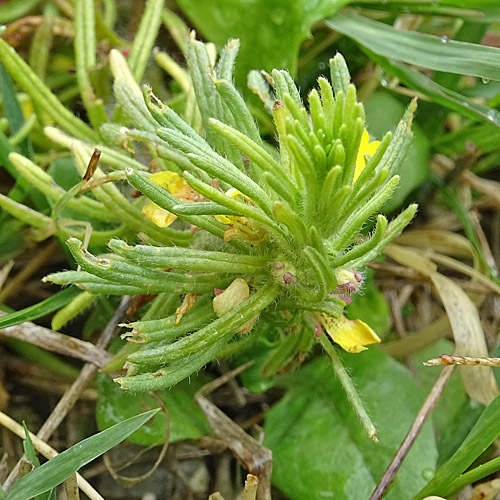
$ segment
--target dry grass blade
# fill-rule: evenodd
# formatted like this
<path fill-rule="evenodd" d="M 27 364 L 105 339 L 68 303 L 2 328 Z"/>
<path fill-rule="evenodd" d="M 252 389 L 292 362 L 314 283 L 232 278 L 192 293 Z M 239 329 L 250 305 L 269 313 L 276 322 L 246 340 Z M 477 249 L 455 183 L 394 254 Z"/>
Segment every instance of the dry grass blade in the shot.
<path fill-rule="evenodd" d="M 14 265 L 14 261 L 9 261 L 8 263 L 3 266 L 0 270 L 0 290 L 1 290 L 6 281 L 9 274 L 11 270 Z"/>
<path fill-rule="evenodd" d="M 218 492 L 216 492 L 210 495 L 208 500 L 225 500 L 223 496 Z"/>
<path fill-rule="evenodd" d="M 448 231 L 426 228 L 426 229 L 406 231 L 397 238 L 397 244 L 417 248 L 427 249 L 431 248 L 438 252 L 456 257 L 469 258 L 474 258 L 475 254 L 474 248 L 468 239 L 458 234 Z"/>
<path fill-rule="evenodd" d="M 495 500 L 495 499 L 500 491 L 500 479 L 497 478 L 487 482 L 478 485 L 474 487 L 472 495 L 469 500 Z"/>
<path fill-rule="evenodd" d="M 475 366 L 479 365 L 483 366 L 500 367 L 500 358 L 480 357 L 473 357 L 453 355 L 445 355 L 443 354 L 436 358 L 431 359 L 423 363 L 426 366 L 453 365 L 462 365 Z"/>
<path fill-rule="evenodd" d="M 34 254 L 32 258 L 30 258 L 19 273 L 12 278 L 4 287 L 1 287 L 0 296 L 0 302 L 5 302 L 8 297 L 22 289 L 23 285 L 33 274 L 39 270 L 42 265 L 56 254 L 59 246 L 55 241 L 52 241 L 39 251 Z"/>
<path fill-rule="evenodd" d="M 0 335 L 3 335 L 25 341 L 53 352 L 72 357 L 91 363 L 99 367 L 103 367 L 114 357 L 106 351 L 95 346 L 94 344 L 71 337 L 37 325 L 31 322 L 26 322 L 19 325 L 11 326 L 4 329 L 0 329 Z"/>
<path fill-rule="evenodd" d="M 449 317 L 453 332 L 456 351 L 466 353 L 470 356 L 477 357 L 487 357 L 488 351 L 483 330 L 477 309 L 465 292 L 452 281 L 438 273 L 432 273 L 431 278 L 440 296 Z M 465 366 L 460 369 L 465 388 L 470 397 L 477 400 L 486 405 L 490 403 L 498 393 L 498 388 L 491 368 L 485 366 L 473 367 Z"/>
<path fill-rule="evenodd" d="M 95 374 L 98 367 L 91 363 L 86 363 L 83 367 L 79 375 L 68 390 L 64 394 L 54 409 L 40 429 L 37 436 L 39 440 L 48 439 L 73 407 L 88 383 Z M 131 300 L 131 296 L 123 296 L 120 303 L 113 316 L 107 324 L 97 342 L 96 347 L 100 349 L 104 349 L 108 346 L 112 339 L 113 334 L 129 306 Z M 4 489 L 11 487 L 17 476 L 18 465 L 16 465 L 11 472 L 4 484 Z"/>
<path fill-rule="evenodd" d="M 259 479 L 255 476 L 251 474 L 248 474 L 246 479 L 245 484 L 243 495 L 243 500 L 256 500 L 257 491 L 259 482 Z"/>
<path fill-rule="evenodd" d="M 66 492 L 67 500 L 80 500 L 79 490 L 78 485 L 77 478 L 76 474 L 69 478 L 64 482 L 65 492 Z"/>
<path fill-rule="evenodd" d="M 438 319 L 419 331 L 409 335 L 404 338 L 389 342 L 384 342 L 376 347 L 397 359 L 404 358 L 426 348 L 434 343 L 438 340 L 447 336 L 451 331 L 448 317 L 444 314 Z"/>
<path fill-rule="evenodd" d="M 483 330 L 479 317 L 478 310 L 466 293 L 457 285 L 453 281 L 437 272 L 437 267 L 429 258 L 413 249 L 405 248 L 394 244 L 387 247 L 385 253 L 401 264 L 416 269 L 431 279 L 439 295 L 447 313 L 452 329 L 457 351 L 473 357 L 487 357 L 488 351 Z M 489 404 L 498 393 L 498 387 L 490 367 L 461 367 L 461 374 L 466 390 L 470 397 L 484 404 Z"/>

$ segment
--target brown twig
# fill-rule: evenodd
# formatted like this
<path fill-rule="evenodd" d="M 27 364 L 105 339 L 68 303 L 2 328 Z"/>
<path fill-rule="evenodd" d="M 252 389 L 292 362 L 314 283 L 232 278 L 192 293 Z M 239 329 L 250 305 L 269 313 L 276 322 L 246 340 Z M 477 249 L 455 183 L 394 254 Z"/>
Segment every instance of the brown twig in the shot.
<path fill-rule="evenodd" d="M 438 400 L 450 378 L 454 370 L 454 366 L 446 366 L 440 373 L 416 417 L 411 427 L 380 481 L 368 500 L 380 500 L 387 490 L 407 455 Z"/>
<path fill-rule="evenodd" d="M 46 261 L 52 257 L 57 250 L 58 246 L 56 242 L 53 241 L 47 245 L 40 251 L 34 254 L 32 259 L 30 259 L 20 272 L 19 272 L 4 286 L 0 292 L 0 302 L 5 302 L 6 300 L 12 293 L 17 292 L 22 288 L 22 284 L 39 269 Z"/>
<path fill-rule="evenodd" d="M 87 362 L 83 367 L 79 375 L 72 385 L 60 400 L 48 418 L 42 426 L 37 435 L 40 440 L 48 440 L 55 430 L 60 424 L 70 410 L 71 410 L 88 383 L 95 374 L 98 369 L 96 365 Z M 96 348 L 105 349 L 109 344 L 117 325 L 123 318 L 131 300 L 131 296 L 124 296 L 121 301 L 113 316 L 104 329 L 96 344 Z M 4 488 L 7 492 L 10 489 L 17 478 L 18 472 L 19 462 L 18 462 L 5 482 Z"/>
<path fill-rule="evenodd" d="M 106 351 L 89 342 L 83 341 L 73 337 L 62 334 L 35 324 L 31 322 L 24 322 L 24 323 L 2 329 L 0 329 L 0 335 L 17 339 L 39 346 L 49 351 L 83 360 L 100 368 L 104 366 L 114 357 Z M 5 315 L 1 311 L 0 316 Z"/>
<path fill-rule="evenodd" d="M 257 495 L 257 500 L 271 500 L 270 484 L 272 465 L 272 454 L 270 450 L 255 440 L 211 402 L 205 396 L 232 378 L 253 363 L 249 362 L 202 387 L 195 395 L 195 399 L 201 408 L 214 431 L 215 435 L 222 440 L 233 453 L 247 468 L 250 473 L 258 478 Z"/>

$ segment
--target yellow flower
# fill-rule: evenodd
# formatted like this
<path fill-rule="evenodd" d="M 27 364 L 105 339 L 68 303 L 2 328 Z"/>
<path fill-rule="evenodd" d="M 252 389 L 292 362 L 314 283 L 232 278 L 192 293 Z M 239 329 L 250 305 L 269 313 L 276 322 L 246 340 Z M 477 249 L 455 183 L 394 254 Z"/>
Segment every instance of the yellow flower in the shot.
<path fill-rule="evenodd" d="M 224 232 L 224 239 L 226 242 L 236 237 L 243 238 L 251 242 L 260 242 L 266 235 L 262 228 L 252 220 L 246 217 L 241 216 L 217 215 L 215 217 L 218 221 L 231 226 Z M 251 203 L 250 199 L 235 188 L 230 188 L 225 194 L 232 198 L 238 198 L 246 203 Z"/>
<path fill-rule="evenodd" d="M 360 145 L 356 161 L 356 165 L 354 177 L 354 182 L 355 182 L 363 170 L 366 164 L 365 155 L 367 154 L 373 156 L 381 141 L 374 141 L 370 142 L 370 138 L 368 133 L 366 129 L 365 129 L 362 136 Z"/>
<path fill-rule="evenodd" d="M 315 316 L 322 324 L 327 334 L 331 337 L 334 342 L 338 344 L 346 351 L 352 353 L 358 353 L 366 349 L 366 345 L 377 343 L 381 341 L 374 331 L 365 323 L 358 319 L 354 320 L 349 320 L 343 315 L 339 318 L 335 318 L 323 313 L 316 313 Z"/>
<path fill-rule="evenodd" d="M 189 186 L 177 173 L 169 171 L 161 171 L 150 176 L 149 180 L 164 189 L 181 201 L 186 202 L 192 202 L 201 201 L 200 195 Z M 153 202 L 150 202 L 142 208 L 142 212 L 146 217 L 160 227 L 168 227 L 176 220 L 177 216 L 160 207 Z"/>

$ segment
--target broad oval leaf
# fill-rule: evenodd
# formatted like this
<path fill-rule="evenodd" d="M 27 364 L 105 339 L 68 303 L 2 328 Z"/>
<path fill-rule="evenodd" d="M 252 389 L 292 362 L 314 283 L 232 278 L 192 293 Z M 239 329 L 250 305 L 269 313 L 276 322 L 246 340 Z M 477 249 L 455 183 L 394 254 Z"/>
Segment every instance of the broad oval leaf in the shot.
<path fill-rule="evenodd" d="M 60 484 L 82 467 L 120 443 L 155 415 L 159 410 L 155 409 L 128 419 L 108 429 L 83 440 L 55 457 L 17 481 L 8 493 L 5 500 L 29 500 L 33 497 L 49 490 Z"/>
<path fill-rule="evenodd" d="M 408 370 L 382 352 L 370 350 L 356 355 L 343 354 L 343 362 L 351 374 L 365 404 L 374 420 L 380 442 L 376 444 L 365 435 L 327 359 L 321 358 L 286 379 L 289 393 L 267 414 L 265 426 L 265 445 L 273 450 L 273 482 L 293 500 L 309 500 L 313 498 L 331 498 L 337 500 L 357 500 L 369 497 L 411 425 L 424 397 Z M 437 458 L 436 444 L 431 426 L 427 423 L 406 459 L 390 491 L 385 498 L 395 500 L 410 497 L 426 484 L 428 475 L 432 476 Z"/>
<path fill-rule="evenodd" d="M 222 45 L 230 38 L 240 38 L 241 48 L 236 67 L 236 82 L 240 88 L 246 89 L 246 80 L 249 70 L 256 69 L 270 71 L 274 68 L 287 68 L 292 75 L 295 73 L 298 53 L 302 41 L 308 37 L 311 26 L 316 22 L 333 13 L 351 0 L 302 0 L 290 2 L 289 0 L 247 0 L 243 2 L 236 0 L 179 0 L 178 4 L 194 24 L 209 41 Z"/>
<path fill-rule="evenodd" d="M 185 380 L 169 390 L 157 391 L 157 395 L 165 402 L 170 419 L 170 430 L 169 441 L 173 442 L 185 439 L 197 439 L 210 433 L 210 427 L 201 410 L 194 400 L 194 393 L 210 379 L 207 375 L 201 374 L 189 381 Z M 130 416 L 136 414 L 145 408 L 150 407 L 155 408 L 159 406 L 157 401 L 147 393 L 135 394 L 122 390 L 107 374 L 99 374 L 97 378 L 97 386 L 99 397 L 96 409 L 96 416 L 99 429 L 105 429 Z M 165 416 L 163 412 L 157 415 L 148 426 L 141 427 L 128 438 L 130 442 L 148 446 L 162 445 L 165 439 L 166 429 Z"/>

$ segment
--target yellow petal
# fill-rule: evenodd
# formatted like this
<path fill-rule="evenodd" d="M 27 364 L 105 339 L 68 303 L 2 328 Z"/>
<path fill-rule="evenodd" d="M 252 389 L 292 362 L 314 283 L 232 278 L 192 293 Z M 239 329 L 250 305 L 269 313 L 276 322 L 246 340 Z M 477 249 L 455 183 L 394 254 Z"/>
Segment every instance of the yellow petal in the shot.
<path fill-rule="evenodd" d="M 367 324 L 360 320 L 350 320 L 343 316 L 339 318 L 334 318 L 323 313 L 319 313 L 319 317 L 320 321 L 328 334 L 334 342 L 340 345 L 346 351 L 352 353 L 357 353 L 366 350 L 366 345 L 381 342 L 380 338 L 376 334 Z"/>
<path fill-rule="evenodd" d="M 240 217 L 236 216 L 216 215 L 215 218 L 220 222 L 228 225 L 237 223 Z M 241 196 L 243 200 L 248 200 L 248 197 L 244 195 L 238 190 L 235 188 L 231 188 L 225 192 L 226 196 L 236 199 L 239 196 Z"/>
<path fill-rule="evenodd" d="M 149 178 L 150 181 L 159 186 L 167 190 L 172 194 L 175 194 L 183 189 L 184 185 L 186 184 L 177 173 L 170 171 L 163 171 L 152 174 Z"/>
<path fill-rule="evenodd" d="M 234 220 L 235 216 L 217 215 L 215 215 L 215 219 L 224 224 L 228 224 L 228 225 L 233 223 L 233 218 Z"/>
<path fill-rule="evenodd" d="M 380 141 L 369 142 L 369 135 L 366 129 L 363 132 L 357 157 L 356 161 L 356 165 L 354 177 L 354 182 L 355 182 L 363 170 L 366 164 L 365 157 L 366 153 L 371 156 L 374 154 L 380 143 Z"/>
<path fill-rule="evenodd" d="M 150 202 L 142 208 L 142 213 L 150 220 L 160 227 L 168 227 L 176 220 L 177 216 L 160 207 L 156 204 L 154 202 Z"/>
<path fill-rule="evenodd" d="M 186 202 L 195 202 L 200 200 L 200 195 L 189 186 L 177 173 L 170 171 L 162 171 L 154 174 L 149 177 L 150 181 L 166 190 L 171 194 L 181 201 Z M 151 202 L 143 207 L 142 212 L 145 216 L 157 225 L 161 227 L 168 227 L 176 220 L 177 216 L 160 207 L 154 203 Z"/>
<path fill-rule="evenodd" d="M 169 171 L 163 171 L 151 175 L 149 179 L 150 181 L 166 190 L 178 199 L 185 202 L 193 202 L 200 201 L 201 199 L 200 195 L 189 186 L 177 173 Z"/>

